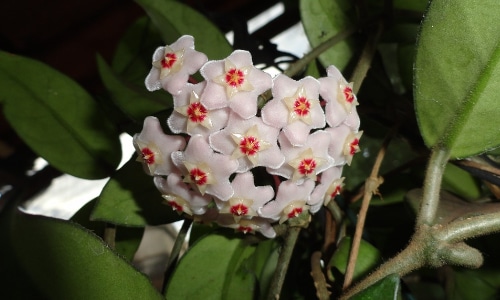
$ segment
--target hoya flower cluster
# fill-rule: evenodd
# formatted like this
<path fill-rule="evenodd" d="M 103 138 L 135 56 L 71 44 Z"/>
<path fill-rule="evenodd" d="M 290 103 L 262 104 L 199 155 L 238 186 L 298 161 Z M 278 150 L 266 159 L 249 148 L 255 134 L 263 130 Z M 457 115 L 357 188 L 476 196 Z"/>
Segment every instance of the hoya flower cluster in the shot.
<path fill-rule="evenodd" d="M 171 45 L 157 48 L 153 56 L 153 66 L 145 81 L 148 91 L 163 89 L 173 95 L 173 112 L 166 121 L 172 134 L 165 134 L 157 117 L 146 117 L 141 133 L 134 135 L 134 145 L 146 172 L 154 178 L 154 183 L 167 203 L 175 210 L 202 222 L 212 222 L 244 232 L 259 232 L 270 239 L 276 235 L 271 223 L 282 222 L 306 212 L 314 213 L 339 193 L 342 183 L 341 173 L 344 165 L 350 163 L 354 154 L 359 151 L 359 118 L 356 111 L 357 100 L 352 90 L 352 84 L 348 83 L 334 66 L 327 67 L 327 76 L 318 80 L 309 76 L 297 81 L 281 74 L 274 78 L 254 66 L 250 52 L 237 50 L 223 60 L 209 62 L 206 55 L 195 50 L 193 36 L 183 36 Z M 272 98 L 259 110 L 258 105 L 259 96 L 268 90 L 272 90 Z M 199 71 L 205 81 L 194 84 L 188 82 L 190 75 Z"/>

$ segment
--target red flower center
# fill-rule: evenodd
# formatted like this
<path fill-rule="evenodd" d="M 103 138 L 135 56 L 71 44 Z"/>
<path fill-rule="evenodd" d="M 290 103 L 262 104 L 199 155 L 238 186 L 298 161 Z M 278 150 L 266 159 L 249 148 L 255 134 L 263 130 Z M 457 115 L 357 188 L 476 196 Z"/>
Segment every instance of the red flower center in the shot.
<path fill-rule="evenodd" d="M 341 188 L 341 186 L 339 185 L 337 185 L 334 190 L 330 195 L 331 198 L 335 198 L 336 196 L 340 194 Z"/>
<path fill-rule="evenodd" d="M 237 231 L 242 232 L 246 234 L 247 233 L 252 232 L 253 229 L 249 226 L 244 226 L 240 225 L 237 229 Z"/>
<path fill-rule="evenodd" d="M 155 153 L 150 149 L 146 147 L 141 150 L 141 153 L 143 161 L 149 165 L 156 163 L 155 162 Z"/>
<path fill-rule="evenodd" d="M 311 106 L 311 104 L 306 97 L 299 97 L 295 100 L 294 105 L 294 112 L 299 116 L 305 116 L 309 113 Z"/>
<path fill-rule="evenodd" d="M 297 207 L 293 208 L 288 214 L 287 217 L 290 218 L 296 217 L 300 215 L 301 214 L 303 210 L 302 207 Z"/>
<path fill-rule="evenodd" d="M 170 69 L 174 65 L 177 60 L 177 57 L 175 53 L 166 53 L 164 57 L 161 62 L 162 68 L 165 68 Z"/>
<path fill-rule="evenodd" d="M 314 172 L 317 165 L 316 161 L 312 158 L 304 158 L 300 163 L 298 167 L 298 170 L 300 174 L 304 175 L 308 175 Z"/>
<path fill-rule="evenodd" d="M 243 71 L 239 70 L 240 69 L 233 68 L 226 72 L 225 77 L 225 79 L 226 83 L 232 87 L 238 87 L 242 85 L 244 81 L 245 80 Z"/>
<path fill-rule="evenodd" d="M 350 155 L 353 155 L 358 151 L 359 147 L 359 139 L 353 139 L 355 140 L 350 143 Z"/>
<path fill-rule="evenodd" d="M 168 203 L 172 208 L 174 211 L 183 212 L 183 206 L 174 201 L 168 201 Z"/>
<path fill-rule="evenodd" d="M 193 182 L 197 185 L 203 185 L 207 183 L 208 179 L 207 174 L 201 170 L 197 168 L 193 168 L 189 173 L 190 178 L 192 182 Z"/>
<path fill-rule="evenodd" d="M 351 87 L 348 86 L 344 88 L 343 93 L 345 98 L 348 103 L 353 103 L 354 99 L 354 94 Z"/>
<path fill-rule="evenodd" d="M 246 215 L 248 212 L 248 207 L 243 204 L 239 203 L 238 204 L 231 206 L 230 210 L 231 214 L 238 216 Z"/>
<path fill-rule="evenodd" d="M 243 154 L 251 156 L 252 155 L 254 155 L 259 151 L 260 147 L 259 140 L 255 137 L 251 136 L 247 136 L 243 138 L 242 137 L 240 144 L 239 143 L 240 150 Z"/>
<path fill-rule="evenodd" d="M 204 121 L 207 116 L 208 112 L 206 108 L 199 102 L 195 102 L 190 104 L 187 109 L 187 115 L 190 121 L 194 122 L 195 123 L 200 123 Z"/>

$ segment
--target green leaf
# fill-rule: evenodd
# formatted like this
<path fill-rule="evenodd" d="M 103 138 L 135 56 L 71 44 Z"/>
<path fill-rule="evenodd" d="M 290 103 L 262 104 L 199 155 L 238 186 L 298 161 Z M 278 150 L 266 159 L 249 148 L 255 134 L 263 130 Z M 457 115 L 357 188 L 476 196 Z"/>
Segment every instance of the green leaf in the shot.
<path fill-rule="evenodd" d="M 99 220 L 122 226 L 137 226 L 142 227 L 148 225 L 156 225 L 170 223 L 180 220 L 181 218 L 172 208 L 164 204 L 160 193 L 154 185 L 152 177 L 145 174 L 140 163 L 135 160 L 135 155 L 119 170 L 114 174 L 104 188 L 99 197 L 91 216 L 91 220 Z"/>
<path fill-rule="evenodd" d="M 17 208 L 14 203 L 11 202 L 12 198 L 11 199 L 8 192 L 2 197 L 6 206 L 2 207 L 0 222 L 0 252 L 0 299 L 36 299 L 43 300 L 47 298 L 42 295 L 40 290 L 34 285 L 33 281 L 23 269 L 17 257 L 16 251 L 11 242 L 13 233 L 11 227 L 13 217 L 17 212 Z"/>
<path fill-rule="evenodd" d="M 342 31 L 347 29 L 353 26 L 353 19 L 352 21 L 353 9 L 352 2 L 347 0 L 332 1 L 330 0 L 300 0 L 300 8 L 302 23 L 309 41 L 312 47 L 316 47 L 328 39 Z M 352 56 L 353 50 L 352 39 L 348 39 L 337 44 L 319 56 L 319 59 L 324 66 L 335 65 L 342 71 L 347 65 Z"/>
<path fill-rule="evenodd" d="M 143 84 L 142 89 L 123 79 L 110 68 L 102 57 L 98 55 L 97 59 L 100 76 L 103 82 L 110 93 L 115 104 L 119 106 L 122 111 L 134 119 L 142 121 L 146 116 L 152 115 L 157 112 L 172 107 L 172 97 L 167 93 L 152 93 L 147 91 Z"/>
<path fill-rule="evenodd" d="M 472 270 L 455 268 L 452 278 L 454 282 L 451 284 L 452 288 L 447 291 L 447 299 L 466 300 L 475 300 L 498 299 L 498 291 L 500 287 L 500 272 L 496 269 L 484 269 Z"/>
<path fill-rule="evenodd" d="M 453 164 L 449 163 L 446 166 L 445 171 L 443 175 L 443 181 L 442 185 L 443 189 L 447 190 L 455 194 L 460 195 L 461 198 L 469 200 L 478 199 L 481 195 L 481 191 L 477 181 L 470 173 L 460 168 Z"/>
<path fill-rule="evenodd" d="M 123 257 L 131 262 L 139 246 L 143 236 L 144 228 L 120 227 L 116 227 L 115 246 L 115 251 Z M 70 220 L 77 223 L 82 226 L 91 231 L 103 239 L 105 228 L 105 223 L 97 221 L 90 221 L 90 215 L 96 202 L 96 198 L 86 204 L 79 210 L 76 213 Z"/>
<path fill-rule="evenodd" d="M 428 4 L 428 0 L 394 0 L 393 3 L 394 8 L 399 9 L 411 10 L 421 12 L 423 12 Z"/>
<path fill-rule="evenodd" d="M 231 237 L 221 234 L 210 234 L 201 239 L 182 257 L 169 282 L 166 293 L 166 299 L 202 299 L 206 300 L 213 299 L 254 299 L 256 274 L 253 266 L 254 262 L 252 257 L 256 250 L 255 245 L 250 245 L 242 239 Z"/>
<path fill-rule="evenodd" d="M 500 17 L 500 3 L 496 0 L 474 1 L 458 0 L 456 1 L 433 1 L 423 22 L 417 48 L 414 79 L 415 88 L 414 92 L 416 112 L 421 133 L 428 147 L 443 147 L 450 150 L 452 158 L 462 158 L 483 152 L 500 146 L 500 136 L 495 122 L 500 119 L 500 110 L 498 106 L 498 96 L 500 92 L 500 32 L 496 25 Z"/>
<path fill-rule="evenodd" d="M 86 91 L 70 78 L 42 63 L 28 58 L 0 51 L 0 88 L 1 92 L 0 101 L 4 104 L 3 111 L 6 118 L 17 133 L 26 143 L 30 147 L 52 165 L 62 171 L 75 176 L 88 179 L 95 179 L 107 177 L 115 170 L 121 158 L 121 147 L 117 131 L 113 124 L 109 121 L 93 99 Z"/>
<path fill-rule="evenodd" d="M 167 44 L 174 42 L 177 38 L 184 34 L 193 36 L 195 39 L 195 46 L 197 50 L 206 54 L 209 59 L 221 59 L 226 57 L 232 52 L 232 48 L 224 36 L 217 27 L 197 11 L 184 4 L 175 1 L 153 0 L 136 0 L 137 3 L 143 7 L 159 30 L 162 37 Z"/>
<path fill-rule="evenodd" d="M 144 81 L 152 66 L 152 57 L 155 49 L 164 43 L 157 29 L 151 21 L 149 17 L 143 16 L 129 26 L 117 45 L 111 64 L 113 71 L 123 77 L 127 82 L 131 82 L 136 85 L 144 87 Z"/>
<path fill-rule="evenodd" d="M 95 235 L 74 223 L 57 219 L 18 213 L 13 222 L 13 237 L 11 242 L 23 266 L 40 290 L 50 299 L 110 299 L 162 299 L 161 295 L 156 291 L 147 278 L 118 256 Z"/>
<path fill-rule="evenodd" d="M 353 276 L 354 280 L 358 279 L 362 276 L 365 275 L 380 263 L 380 253 L 377 249 L 367 242 L 361 239 L 355 270 Z M 334 254 L 330 262 L 330 266 L 336 268 L 343 274 L 345 274 L 349 257 L 352 241 L 351 237 L 344 237 L 340 242 L 337 249 Z M 329 278 L 332 280 L 334 278 Z"/>
<path fill-rule="evenodd" d="M 354 300 L 377 300 L 381 299 L 388 300 L 398 300 L 402 299 L 400 280 L 399 276 L 394 274 L 386 277 L 349 299 Z"/>

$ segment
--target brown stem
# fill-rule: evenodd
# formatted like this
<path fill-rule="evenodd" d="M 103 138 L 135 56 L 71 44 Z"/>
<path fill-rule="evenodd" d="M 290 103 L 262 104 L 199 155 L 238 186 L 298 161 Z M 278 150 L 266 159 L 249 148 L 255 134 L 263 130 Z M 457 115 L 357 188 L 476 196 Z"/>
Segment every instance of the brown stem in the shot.
<path fill-rule="evenodd" d="M 377 194 L 379 185 L 383 182 L 382 178 L 378 176 L 379 170 L 387 149 L 389 143 L 393 135 L 398 127 L 394 127 L 385 138 L 377 156 L 369 178 L 366 180 L 363 198 L 354 235 L 345 276 L 343 288 L 345 289 L 350 286 L 352 281 L 354 272 L 363 230 L 369 205 L 373 194 Z"/>
<path fill-rule="evenodd" d="M 321 255 L 322 255 L 320 251 L 315 251 L 311 257 L 311 275 L 313 279 L 316 290 L 316 294 L 319 300 L 326 300 L 330 299 L 330 294 L 331 294 L 328 290 L 329 285 L 327 283 L 324 275 L 321 268 Z"/>

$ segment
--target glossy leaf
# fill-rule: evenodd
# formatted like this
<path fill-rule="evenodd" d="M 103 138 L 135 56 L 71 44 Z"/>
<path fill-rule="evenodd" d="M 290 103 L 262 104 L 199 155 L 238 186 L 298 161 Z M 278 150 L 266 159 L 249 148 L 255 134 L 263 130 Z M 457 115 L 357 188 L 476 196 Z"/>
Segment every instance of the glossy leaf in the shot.
<path fill-rule="evenodd" d="M 141 87 L 135 86 L 131 83 L 126 81 L 113 71 L 100 55 L 97 59 L 100 76 L 102 80 L 115 104 L 125 113 L 131 117 L 141 122 L 147 116 L 152 115 L 160 111 L 172 107 L 172 97 L 168 94 L 164 92 L 160 94 L 148 92 L 143 84 Z"/>
<path fill-rule="evenodd" d="M 180 2 L 168 0 L 169 1 L 157 0 L 136 0 L 137 3 L 143 7 L 159 30 L 164 41 L 168 44 L 173 42 L 179 37 L 184 34 L 191 35 L 195 38 L 195 44 L 196 50 L 203 52 L 207 55 L 209 59 L 221 59 L 226 57 L 232 52 L 232 48 L 220 30 L 199 12 Z"/>
<path fill-rule="evenodd" d="M 487 269 L 471 270 L 461 269 L 457 268 L 453 273 L 453 281 L 452 288 L 447 291 L 448 295 L 448 299 L 465 300 L 475 300 L 498 299 L 498 291 L 500 288 L 500 273 L 497 269 L 491 268 Z"/>
<path fill-rule="evenodd" d="M 211 234 L 202 238 L 194 245 L 190 249 L 181 259 L 168 284 L 166 295 L 166 299 L 254 299 L 256 277 L 253 256 L 256 250 L 255 245 L 250 245 L 242 239 L 227 236 L 220 234 Z"/>
<path fill-rule="evenodd" d="M 116 227 L 115 246 L 115 251 L 120 255 L 131 262 L 141 242 L 145 228 L 121 227 Z M 97 221 L 90 221 L 90 215 L 96 202 L 96 198 L 86 204 L 79 210 L 76 213 L 70 220 L 77 223 L 102 238 L 103 238 L 105 229 L 105 223 Z"/>
<path fill-rule="evenodd" d="M 44 64 L 32 59 L 0 51 L 0 88 L 2 92 L 0 100 L 3 104 L 3 112 L 8 121 L 25 143 L 52 165 L 62 171 L 81 178 L 94 179 L 107 177 L 114 171 L 121 159 L 121 147 L 116 130 L 90 95 L 73 80 Z"/>
<path fill-rule="evenodd" d="M 414 91 L 416 110 L 421 133 L 428 147 L 444 147 L 450 150 L 452 157 L 461 158 L 480 153 L 500 146 L 500 136 L 495 122 L 500 119 L 500 110 L 498 106 L 498 96 L 500 92 L 500 32 L 496 25 L 500 17 L 500 3 L 496 0 L 474 1 L 459 0 L 455 1 L 433 1 L 423 22 L 418 43 L 415 66 Z"/>
<path fill-rule="evenodd" d="M 155 49 L 164 44 L 158 31 L 148 16 L 143 16 L 129 26 L 118 43 L 111 64 L 112 70 L 127 81 L 144 88 L 144 81 L 152 66 L 152 56 Z"/>
<path fill-rule="evenodd" d="M 352 27 L 354 23 L 350 16 L 353 9 L 352 2 L 347 0 L 334 1 L 328 0 L 300 0 L 300 8 L 302 23 L 309 41 L 312 47 L 316 47 L 328 39 L 342 31 Z M 339 43 L 319 56 L 319 59 L 325 67 L 333 64 L 341 70 L 345 68 L 352 56 L 353 50 L 352 40 L 348 39 Z"/>
<path fill-rule="evenodd" d="M 443 189 L 447 190 L 455 194 L 460 195 L 461 198 L 470 200 L 477 199 L 481 196 L 481 191 L 477 181 L 470 173 L 450 163 L 446 165 L 445 171 L 443 177 L 443 181 L 442 185 Z"/>
<path fill-rule="evenodd" d="M 162 299 L 161 295 L 157 292 L 146 277 L 135 269 L 111 250 L 95 235 L 74 223 L 62 220 L 19 213 L 15 218 L 13 224 L 13 237 L 11 241 L 23 266 L 40 290 L 50 299 L 65 299 L 69 297 L 73 299 Z"/>
<path fill-rule="evenodd" d="M 170 206 L 163 204 L 163 200 L 160 193 L 154 185 L 153 178 L 145 174 L 140 163 L 136 161 L 134 156 L 123 167 L 114 174 L 104 188 L 99 197 L 91 216 L 91 220 L 99 220 L 122 226 L 135 226 L 156 225 L 170 223 L 180 220 L 181 218 Z"/>
<path fill-rule="evenodd" d="M 362 240 L 361 241 L 355 269 L 353 276 L 354 280 L 358 279 L 362 276 L 367 274 L 367 272 L 371 271 L 380 261 L 380 254 L 378 250 L 366 241 Z M 350 237 L 346 237 L 341 240 L 330 262 L 330 266 L 336 268 L 343 274 L 345 274 L 346 269 L 352 242 L 352 240 Z"/>
<path fill-rule="evenodd" d="M 350 298 L 352 300 L 376 300 L 380 299 L 389 300 L 398 300 L 402 299 L 400 280 L 399 276 L 394 274 L 386 277 L 374 284 L 368 288 Z"/>

